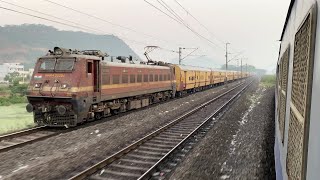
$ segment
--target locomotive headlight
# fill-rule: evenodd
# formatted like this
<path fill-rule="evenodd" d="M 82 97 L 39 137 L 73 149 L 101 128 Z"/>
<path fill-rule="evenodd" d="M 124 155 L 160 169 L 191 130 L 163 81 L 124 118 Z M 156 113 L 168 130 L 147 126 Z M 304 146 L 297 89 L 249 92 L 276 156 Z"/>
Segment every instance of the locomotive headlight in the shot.
<path fill-rule="evenodd" d="M 40 88 L 41 87 L 41 83 L 36 83 L 34 87 L 35 88 Z"/>
<path fill-rule="evenodd" d="M 61 89 L 65 89 L 68 88 L 68 84 L 62 84 L 61 87 Z"/>

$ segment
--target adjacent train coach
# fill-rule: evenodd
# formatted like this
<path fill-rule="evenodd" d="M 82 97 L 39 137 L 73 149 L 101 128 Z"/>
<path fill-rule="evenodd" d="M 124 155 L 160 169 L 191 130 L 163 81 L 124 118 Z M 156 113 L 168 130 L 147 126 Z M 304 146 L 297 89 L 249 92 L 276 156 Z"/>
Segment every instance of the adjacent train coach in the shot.
<path fill-rule="evenodd" d="M 320 171 L 320 143 L 319 139 L 320 133 L 319 129 L 320 125 L 319 111 L 320 103 L 320 46 L 319 9 L 319 0 L 305 0 L 301 1 L 295 0 L 291 0 L 289 9 L 281 37 L 281 43 L 278 62 L 277 71 L 276 106 L 275 113 L 276 113 L 275 124 L 275 158 L 277 179 L 290 179 L 288 180 L 303 179 L 314 180 L 319 179 Z"/>

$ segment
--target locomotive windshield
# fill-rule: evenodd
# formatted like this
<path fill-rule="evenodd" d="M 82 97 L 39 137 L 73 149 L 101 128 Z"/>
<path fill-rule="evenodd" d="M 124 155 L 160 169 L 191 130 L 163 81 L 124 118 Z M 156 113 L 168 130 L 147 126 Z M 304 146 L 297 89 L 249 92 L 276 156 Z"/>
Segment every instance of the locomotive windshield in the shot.
<path fill-rule="evenodd" d="M 74 59 L 58 59 L 56 63 L 55 70 L 60 71 L 69 71 L 73 70 L 74 63 Z"/>
<path fill-rule="evenodd" d="M 55 59 L 43 59 L 39 60 L 41 61 L 40 69 L 39 70 L 49 71 L 53 71 L 55 66 Z"/>
<path fill-rule="evenodd" d="M 72 71 L 74 66 L 75 61 L 76 60 L 71 58 L 69 59 L 40 59 L 40 63 L 41 62 L 39 70 L 42 71 Z"/>

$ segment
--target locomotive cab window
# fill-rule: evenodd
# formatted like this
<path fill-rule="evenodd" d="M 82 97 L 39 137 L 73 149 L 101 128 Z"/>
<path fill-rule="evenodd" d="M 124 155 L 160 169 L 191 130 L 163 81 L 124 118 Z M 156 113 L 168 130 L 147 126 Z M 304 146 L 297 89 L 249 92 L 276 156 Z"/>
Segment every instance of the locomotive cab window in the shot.
<path fill-rule="evenodd" d="M 75 60 L 76 59 L 58 59 L 55 66 L 55 70 L 58 71 L 72 71 L 74 66 Z"/>
<path fill-rule="evenodd" d="M 90 75 L 93 71 L 92 63 L 93 64 L 92 62 L 87 62 L 87 73 L 89 74 L 90 72 Z"/>
<path fill-rule="evenodd" d="M 53 71 L 55 66 L 55 59 L 40 59 L 41 62 L 39 70 L 46 71 Z"/>

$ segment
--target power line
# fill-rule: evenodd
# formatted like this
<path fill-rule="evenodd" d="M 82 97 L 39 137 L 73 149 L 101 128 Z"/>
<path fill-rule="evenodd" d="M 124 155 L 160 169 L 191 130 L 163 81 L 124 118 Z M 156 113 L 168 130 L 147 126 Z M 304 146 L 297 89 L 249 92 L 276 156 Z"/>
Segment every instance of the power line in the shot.
<path fill-rule="evenodd" d="M 180 21 L 172 17 L 163 11 L 159 8 L 154 5 L 146 0 L 143 0 L 147 3 L 153 7 L 166 15 L 177 22 L 185 27 L 194 33 L 194 34 L 202 39 L 203 39 L 212 44 L 222 49 L 225 49 L 213 42 L 209 39 L 200 34 L 187 25 L 183 23 L 185 21 L 179 16 L 182 20 L 182 22 L 178 22 Z M 166 8 L 170 14 L 171 13 L 174 17 L 175 16 L 173 12 L 172 12 Z M 163 4 L 162 6 L 164 6 Z M 171 7 L 170 9 L 172 9 Z"/>
<path fill-rule="evenodd" d="M 176 13 L 175 12 L 175 11 L 162 0 L 158 1 L 160 0 L 157 0 L 160 5 L 162 6 L 170 13 L 182 24 L 185 26 L 188 26 L 187 22 L 186 24 L 185 21 Z"/>
<path fill-rule="evenodd" d="M 0 0 L 1 2 L 12 5 L 13 6 L 21 8 L 27 10 L 38 13 L 39 14 L 40 14 L 51 17 L 56 19 L 63 20 L 63 21 L 78 25 L 78 26 L 82 26 L 92 30 L 95 31 L 99 31 L 101 30 L 97 30 L 85 25 L 80 24 L 72 21 L 57 17 L 57 16 L 52 15 L 45 13 L 35 10 L 28 8 L 12 3 L 1 0 Z"/>
<path fill-rule="evenodd" d="M 225 44 L 225 42 L 217 37 L 218 36 L 214 35 L 215 34 L 211 32 L 208 27 L 207 27 L 202 23 L 194 16 L 180 3 L 176 0 L 174 0 L 183 10 L 195 20 L 205 29 L 206 29 L 207 33 L 208 31 L 210 35 L 223 44 Z M 236 51 L 235 49 L 231 47 L 232 50 Z"/>
<path fill-rule="evenodd" d="M 181 24 L 181 22 L 180 22 L 176 19 L 171 16 L 162 10 L 151 3 L 146 0 L 144 0 L 145 2 L 149 4 L 149 5 L 153 7 L 164 14 L 178 23 Z"/>
<path fill-rule="evenodd" d="M 40 19 L 52 22 L 63 25 L 79 29 L 84 30 L 88 30 L 85 28 L 83 28 L 79 26 L 72 25 L 65 23 L 57 21 L 42 17 L 34 15 L 27 13 L 12 9 L 0 6 L 0 8 L 5 10 L 21 14 L 29 16 Z"/>
<path fill-rule="evenodd" d="M 114 23 L 110 21 L 88 13 L 72 8 L 58 3 L 50 0 L 42 0 L 56 5 L 70 10 L 87 16 L 98 20 L 112 25 L 123 29 L 140 34 L 163 41 L 168 42 L 168 41 L 161 39 L 149 34 L 135 30 L 135 29 L 118 24 Z"/>
<path fill-rule="evenodd" d="M 85 25 L 83 25 L 77 23 L 79 25 L 73 25 L 54 20 L 39 16 L 31 14 L 16 10 L 0 6 L 0 8 L 5 10 L 17 13 L 40 19 L 59 24 L 74 28 L 79 29 L 86 31 L 90 30 L 91 31 L 93 30 L 97 32 L 97 31 L 106 35 L 109 34 L 99 30 L 93 29 L 95 28 L 90 28 L 89 26 L 84 26 L 87 27 L 87 28 L 80 27 Z M 148 45 L 147 43 L 134 40 L 122 36 L 116 35 L 119 37 L 128 41 L 130 41 L 137 44 L 144 45 L 144 46 Z M 35 10 L 30 9 L 28 10 L 40 13 L 45 14 L 39 11 L 35 11 Z M 54 17 L 61 20 L 66 21 L 65 19 L 60 18 L 53 16 L 51 17 Z M 74 24 L 75 24 L 75 22 L 69 21 Z M 48 16 L 52 16 L 51 15 L 47 14 Z M 1 0 L 0 0 L 0 1 L 5 2 Z M 25 7 L 20 7 L 23 8 Z M 29 8 L 24 8 L 27 9 Z M 18 8 L 18 5 L 17 6 Z"/>
<path fill-rule="evenodd" d="M 205 29 L 213 36 L 219 41 L 224 44 L 225 44 L 225 42 L 216 37 L 209 29 L 210 28 L 208 28 L 202 23 L 194 16 L 185 8 L 181 5 L 183 4 L 181 4 L 176 0 L 174 0 L 183 10 L 187 12 L 188 16 L 189 15 L 194 19 Z"/>

